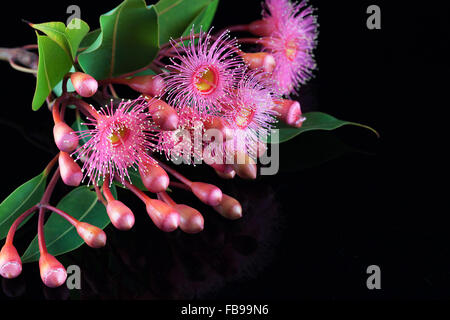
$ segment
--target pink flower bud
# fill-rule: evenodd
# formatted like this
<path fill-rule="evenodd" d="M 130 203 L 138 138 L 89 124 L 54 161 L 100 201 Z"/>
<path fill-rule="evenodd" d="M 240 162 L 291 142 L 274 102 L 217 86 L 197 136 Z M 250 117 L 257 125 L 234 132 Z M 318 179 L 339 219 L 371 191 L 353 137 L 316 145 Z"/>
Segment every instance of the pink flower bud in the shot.
<path fill-rule="evenodd" d="M 94 95 L 97 91 L 98 87 L 98 84 L 96 80 L 91 76 L 87 74 L 80 72 L 75 72 L 71 74 L 70 78 L 73 85 L 73 86 L 78 94 L 83 97 L 90 97 Z"/>
<path fill-rule="evenodd" d="M 145 187 L 151 192 L 156 193 L 165 191 L 168 188 L 170 180 L 168 175 L 164 169 L 157 164 L 141 164 L 139 168 L 141 179 Z"/>
<path fill-rule="evenodd" d="M 223 193 L 223 197 L 221 202 L 218 206 L 214 206 L 214 209 L 225 218 L 233 220 L 238 219 L 242 217 L 242 208 L 240 202 L 235 199 Z"/>
<path fill-rule="evenodd" d="M 190 186 L 191 189 L 195 196 L 204 203 L 211 206 L 215 206 L 219 204 L 221 202 L 222 198 L 222 191 L 217 187 L 213 185 L 201 182 L 193 182 Z"/>
<path fill-rule="evenodd" d="M 72 159 L 68 153 L 61 151 L 59 155 L 59 162 L 61 178 L 66 185 L 73 186 L 79 186 L 83 177 L 81 169 L 77 163 Z"/>
<path fill-rule="evenodd" d="M 150 100 L 149 111 L 152 115 L 153 120 L 162 130 L 166 131 L 170 131 L 178 129 L 179 118 L 177 113 L 174 108 L 163 101 L 158 99 L 153 99 L 155 100 Z"/>
<path fill-rule="evenodd" d="M 123 82 L 127 84 L 131 88 L 136 91 L 146 95 L 156 96 L 160 96 L 162 94 L 165 87 L 165 81 L 161 76 L 157 75 L 145 75 L 141 76 L 137 76 L 129 79 L 125 79 Z"/>
<path fill-rule="evenodd" d="M 106 236 L 105 232 L 99 228 L 88 223 L 82 222 L 78 222 L 76 226 L 76 229 L 81 238 L 85 241 L 87 245 L 93 248 L 100 248 L 105 246 L 107 237 Z"/>
<path fill-rule="evenodd" d="M 131 210 L 125 205 L 121 202 L 117 200 L 114 200 L 107 203 L 107 213 L 112 223 L 117 229 L 125 231 L 130 229 L 134 226 L 135 218 Z"/>
<path fill-rule="evenodd" d="M 235 157 L 235 163 L 231 165 L 238 176 L 244 179 L 256 179 L 257 173 L 257 168 L 256 164 L 252 158 L 248 156 L 248 154 L 241 152 L 236 152 Z"/>
<path fill-rule="evenodd" d="M 236 173 L 233 168 L 232 165 L 228 164 L 218 164 L 212 163 L 210 165 L 221 178 L 226 179 L 233 179 Z"/>
<path fill-rule="evenodd" d="M 53 131 L 55 144 L 56 144 L 59 150 L 66 152 L 71 152 L 77 148 L 79 139 L 75 133 L 74 135 L 74 130 L 65 123 L 61 121 L 54 125 Z"/>
<path fill-rule="evenodd" d="M 274 29 L 274 25 L 267 20 L 256 20 L 248 25 L 248 31 L 253 34 L 259 36 L 269 36 L 273 33 Z"/>
<path fill-rule="evenodd" d="M 0 274 L 2 277 L 10 279 L 19 276 L 22 270 L 22 265 L 20 257 L 16 249 L 12 244 L 6 243 L 3 247 L 0 252 Z"/>
<path fill-rule="evenodd" d="M 62 264 L 52 255 L 47 252 L 42 254 L 41 255 L 39 261 L 40 274 L 42 280 L 45 285 L 52 288 L 61 286 L 66 280 L 67 276 L 66 270 Z"/>
<path fill-rule="evenodd" d="M 270 54 L 266 52 L 259 52 L 255 53 L 241 53 L 241 55 L 244 61 L 249 67 L 251 69 L 261 69 L 265 72 L 270 73 L 275 69 L 276 63 L 274 57 Z"/>
<path fill-rule="evenodd" d="M 180 221 L 180 217 L 178 212 L 170 206 L 162 201 L 156 199 L 152 199 L 148 198 L 146 201 L 146 208 L 147 212 L 154 223 L 157 227 L 163 231 L 168 232 L 173 231 L 178 228 Z"/>
<path fill-rule="evenodd" d="M 193 208 L 182 204 L 178 204 L 173 207 L 180 215 L 180 227 L 184 232 L 189 233 L 197 233 L 203 230 L 204 226 L 204 221 L 203 217 L 200 212 Z"/>
<path fill-rule="evenodd" d="M 301 127 L 306 118 L 302 116 L 301 108 L 299 102 L 285 99 L 281 99 L 280 101 L 275 101 L 274 108 L 272 109 L 279 113 L 278 117 L 287 124 L 296 127 Z"/>

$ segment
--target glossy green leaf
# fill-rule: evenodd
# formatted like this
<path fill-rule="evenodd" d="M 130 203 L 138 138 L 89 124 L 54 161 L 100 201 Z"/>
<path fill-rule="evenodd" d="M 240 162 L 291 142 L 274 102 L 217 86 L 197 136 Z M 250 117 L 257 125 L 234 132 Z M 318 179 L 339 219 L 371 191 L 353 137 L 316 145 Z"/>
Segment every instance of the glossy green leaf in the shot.
<path fill-rule="evenodd" d="M 172 38 L 176 39 L 184 35 L 188 34 L 193 23 L 204 24 L 203 29 L 207 29 L 212 20 L 219 0 L 160 0 L 155 6 L 158 12 L 159 30 L 159 42 L 161 45 L 167 43 Z"/>
<path fill-rule="evenodd" d="M 74 18 L 70 26 L 66 27 L 64 23 L 60 22 L 50 22 L 38 24 L 31 24 L 32 27 L 44 33 L 51 39 L 57 43 L 66 53 L 74 59 L 76 55 L 79 46 L 83 38 L 85 37 L 89 30 L 88 24 L 80 19 Z M 74 25 L 79 27 L 77 28 L 71 27 Z"/>
<path fill-rule="evenodd" d="M 99 29 L 95 29 L 87 34 L 80 43 L 79 50 L 84 50 L 91 46 L 99 37 L 101 33 L 101 30 Z"/>
<path fill-rule="evenodd" d="M 158 51 L 158 17 L 154 6 L 147 7 L 144 0 L 125 0 L 116 8 L 100 17 L 101 32 L 97 39 L 86 50 L 79 54 L 78 60 L 80 65 L 84 71 L 99 80 L 118 76 L 141 68 L 149 64 L 155 57 Z"/>
<path fill-rule="evenodd" d="M 279 141 L 274 141 L 270 143 L 281 143 L 289 140 L 304 132 L 316 130 L 328 130 L 326 131 L 334 130 L 343 126 L 348 125 L 356 126 L 364 128 L 369 130 L 376 134 L 377 138 L 379 135 L 377 131 L 370 127 L 365 125 L 353 122 L 345 121 L 337 119 L 330 115 L 320 112 L 311 112 L 303 114 L 306 119 L 301 128 L 297 128 L 291 127 L 283 123 L 279 122 L 275 129 L 279 129 Z M 269 136 L 268 141 L 271 141 Z"/>
<path fill-rule="evenodd" d="M 56 207 L 69 214 L 78 220 L 89 223 L 103 229 L 110 223 L 110 221 L 103 204 L 98 201 L 96 193 L 85 186 L 81 186 L 73 190 L 62 199 Z M 56 213 L 52 213 L 50 217 L 44 225 L 44 231 L 47 248 L 50 254 L 57 256 L 74 250 L 81 246 L 84 242 L 78 234 L 74 226 L 73 226 Z M 39 260 L 39 251 L 37 235 L 30 244 L 22 257 L 23 262 L 32 262 Z M 113 185 L 112 191 L 116 197 L 116 191 Z"/>
<path fill-rule="evenodd" d="M 186 36 L 190 34 L 192 27 L 193 25 L 194 27 L 194 32 L 199 33 L 200 29 L 207 32 L 213 20 L 219 1 L 220 0 L 212 0 L 209 5 L 206 6 L 200 13 L 187 27 L 184 32 L 182 36 Z"/>
<path fill-rule="evenodd" d="M 36 90 L 33 99 L 32 106 L 33 110 L 38 110 L 42 105 L 51 91 L 63 78 L 65 74 L 69 71 L 72 66 L 72 61 L 70 56 L 55 42 L 47 36 L 42 36 L 38 35 L 38 42 L 39 58 Z"/>
<path fill-rule="evenodd" d="M 24 212 L 39 202 L 41 199 L 45 190 L 47 173 L 43 172 L 19 187 L 4 200 L 0 205 L 0 239 L 5 238 L 12 223 Z M 23 225 L 25 221 L 21 224 Z"/>

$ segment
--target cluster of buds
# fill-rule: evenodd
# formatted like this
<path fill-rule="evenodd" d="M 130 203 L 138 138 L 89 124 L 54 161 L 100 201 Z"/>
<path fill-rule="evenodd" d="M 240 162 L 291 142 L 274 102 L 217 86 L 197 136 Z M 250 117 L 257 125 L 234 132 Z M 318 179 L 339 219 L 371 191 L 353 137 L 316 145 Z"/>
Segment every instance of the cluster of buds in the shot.
<path fill-rule="evenodd" d="M 266 147 L 260 138 L 267 136 L 278 119 L 299 128 L 304 120 L 299 103 L 288 98 L 300 84 L 307 80 L 315 66 L 312 54 L 316 36 L 316 20 L 305 1 L 295 5 L 286 0 L 266 0 L 263 18 L 247 25 L 235 26 L 217 34 L 191 31 L 190 36 L 174 40 L 162 46 L 158 56 L 149 67 L 158 74 L 138 76 L 130 75 L 99 81 L 82 72 L 69 73 L 64 79 L 62 96 L 55 100 L 52 107 L 54 140 L 60 154 L 49 164 L 49 171 L 58 160 L 58 167 L 40 202 L 22 214 L 13 224 L 0 254 L 0 275 L 9 278 L 17 277 L 22 269 L 20 258 L 13 244 L 14 231 L 32 212 L 39 211 L 38 232 L 41 278 L 48 287 L 60 286 L 66 279 L 66 270 L 46 249 L 43 229 L 45 211 L 51 211 L 61 216 L 76 228 L 79 235 L 90 247 L 99 248 L 106 244 L 106 235 L 101 229 L 77 220 L 48 202 L 59 176 L 66 185 L 77 187 L 84 181 L 96 188 L 98 200 L 102 202 L 113 225 L 120 230 L 130 230 L 136 221 L 131 209 L 115 197 L 110 190 L 112 183 L 118 183 L 133 193 L 142 201 L 151 220 L 162 231 L 171 232 L 179 228 L 186 233 L 198 233 L 204 229 L 204 218 L 198 210 L 187 205 L 176 203 L 167 191 L 169 186 L 186 190 L 224 217 L 232 220 L 241 218 L 243 213 L 239 201 L 224 193 L 217 186 L 200 181 L 192 181 L 158 158 L 158 153 L 173 161 L 180 157 L 189 162 L 205 161 L 222 178 L 231 179 L 237 176 L 246 179 L 255 179 L 257 175 L 257 159 L 265 153 Z M 65 108 L 70 104 L 87 117 L 86 130 L 74 131 L 64 120 Z M 141 94 L 136 100 L 118 100 L 113 85 L 125 85 Z M 110 102 L 102 108 L 98 109 L 82 100 L 89 97 L 98 100 L 108 98 Z M 233 31 L 251 32 L 260 38 L 232 38 L 228 34 Z M 138 172 L 145 190 L 140 189 L 131 182 L 130 169 Z M 245 52 L 241 50 L 241 43 L 257 45 L 261 52 Z M 68 93 L 65 87 L 69 78 L 76 92 Z M 152 199 L 146 191 L 156 194 Z M 178 181 L 172 181 L 170 175 Z"/>

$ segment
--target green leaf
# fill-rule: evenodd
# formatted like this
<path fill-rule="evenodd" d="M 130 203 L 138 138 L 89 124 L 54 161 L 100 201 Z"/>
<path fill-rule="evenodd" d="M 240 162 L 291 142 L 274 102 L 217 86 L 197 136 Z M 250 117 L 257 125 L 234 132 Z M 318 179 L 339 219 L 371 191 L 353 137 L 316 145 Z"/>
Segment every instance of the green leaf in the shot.
<path fill-rule="evenodd" d="M 62 199 L 56 207 L 69 214 L 78 220 L 89 223 L 103 229 L 110 223 L 110 221 L 103 204 L 98 201 L 96 193 L 85 186 L 81 186 L 73 190 Z M 52 213 L 50 217 L 47 221 L 44 226 L 45 239 L 49 253 L 56 256 L 69 252 L 76 249 L 81 246 L 84 242 L 78 234 L 74 226 L 73 226 L 56 213 Z M 39 260 L 39 251 L 37 235 L 30 244 L 22 257 L 22 261 L 26 263 Z M 113 185 L 112 191 L 116 197 L 116 191 Z"/>
<path fill-rule="evenodd" d="M 187 27 L 184 32 L 182 36 L 187 36 L 189 35 L 192 28 L 193 25 L 194 27 L 194 32 L 198 33 L 200 30 L 207 31 L 209 28 L 213 20 L 219 1 L 220 0 L 212 0 L 210 4 L 205 7 L 200 13 Z"/>
<path fill-rule="evenodd" d="M 167 43 L 171 37 L 175 39 L 185 35 L 189 34 L 191 27 L 193 23 L 203 24 L 203 30 L 208 29 L 214 15 L 219 0 L 198 0 L 194 1 L 190 0 L 160 0 L 155 6 L 158 13 L 159 31 L 159 41 L 160 45 Z"/>
<path fill-rule="evenodd" d="M 53 88 L 62 80 L 65 74 L 69 71 L 72 66 L 72 62 L 70 56 L 55 42 L 48 37 L 38 35 L 38 44 L 39 58 L 36 90 L 33 98 L 32 107 L 35 111 L 40 108 Z"/>
<path fill-rule="evenodd" d="M 84 51 L 79 55 L 78 60 L 80 65 L 84 71 L 99 80 L 118 76 L 141 68 L 147 65 L 154 59 L 158 52 L 158 17 L 154 6 L 147 7 L 144 0 L 125 0 L 116 8 L 100 17 L 101 33 L 93 43 Z"/>
<path fill-rule="evenodd" d="M 74 18 L 71 22 L 70 26 L 66 27 L 63 22 L 50 22 L 38 24 L 30 24 L 33 28 L 40 31 L 44 33 L 51 39 L 57 43 L 68 55 L 75 59 L 78 48 L 83 38 L 85 37 L 89 30 L 88 24 L 78 18 Z M 79 28 L 71 27 L 78 24 Z"/>
<path fill-rule="evenodd" d="M 39 202 L 41 199 L 45 190 L 47 173 L 43 172 L 41 174 L 23 184 L 7 197 L 0 205 L 0 239 L 5 238 L 12 223 L 24 212 Z M 25 220 L 19 227 L 27 221 Z"/>
<path fill-rule="evenodd" d="M 82 49 L 84 50 L 91 46 L 98 38 L 100 36 L 101 32 L 101 30 L 99 29 L 95 29 L 87 34 L 83 39 L 79 47 L 80 51 Z"/>
<path fill-rule="evenodd" d="M 377 138 L 379 135 L 377 131 L 370 127 L 365 125 L 353 122 L 345 121 L 337 119 L 330 115 L 320 112 L 311 112 L 303 114 L 306 119 L 301 128 L 295 128 L 287 125 L 283 123 L 278 123 L 275 129 L 279 129 L 279 142 L 275 141 L 271 142 L 270 136 L 267 141 L 274 143 L 281 143 L 289 140 L 304 132 L 316 130 L 325 130 L 330 131 L 346 125 L 358 126 L 369 130 L 376 134 Z"/>

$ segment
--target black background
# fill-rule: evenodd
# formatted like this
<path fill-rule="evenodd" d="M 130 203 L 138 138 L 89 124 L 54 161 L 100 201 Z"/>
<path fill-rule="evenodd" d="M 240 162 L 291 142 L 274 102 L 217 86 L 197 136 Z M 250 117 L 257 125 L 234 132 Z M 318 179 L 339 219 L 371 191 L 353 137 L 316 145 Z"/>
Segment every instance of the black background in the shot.
<path fill-rule="evenodd" d="M 314 79 L 300 89 L 298 98 L 304 111 L 321 110 L 339 118 L 371 125 L 381 134 L 380 140 L 363 128 L 345 127 L 333 132 L 317 132 L 307 133 L 281 146 L 281 168 L 278 175 L 259 177 L 257 181 L 220 181 L 205 167 L 181 169 L 190 177 L 216 183 L 226 192 L 242 200 L 245 212 L 242 221 L 225 221 L 181 191 L 179 197 L 194 205 L 205 214 L 205 231 L 199 235 L 191 236 L 176 232 L 166 235 L 153 226 L 140 203 L 124 191 L 119 196 L 134 209 L 137 221 L 132 231 L 119 233 L 110 226 L 106 229 L 109 241 L 105 248 L 98 250 L 83 247 L 63 258 L 64 263 L 80 265 L 82 272 L 82 290 L 48 289 L 41 284 L 37 263 L 25 265 L 23 274 L 16 280 L 2 280 L 0 299 L 209 299 L 270 301 L 275 300 L 359 300 L 449 299 L 450 295 L 450 245 L 448 227 L 443 216 L 448 209 L 436 206 L 444 191 L 432 191 L 444 173 L 436 169 L 442 160 L 437 157 L 446 146 L 438 142 L 444 110 L 449 104 L 437 96 L 447 90 L 448 80 L 439 76 L 448 68 L 449 26 L 449 11 L 435 3 L 364 1 L 310 1 L 317 9 L 320 26 L 319 43 L 316 53 L 319 68 Z M 2 180 L 0 198 L 4 199 L 16 187 L 40 172 L 56 151 L 52 141 L 52 122 L 49 112 L 43 108 L 37 112 L 30 110 L 35 83 L 34 76 L 19 73 L 1 62 L 1 85 L 0 128 Z M 98 27 L 98 16 L 121 2 L 65 1 L 14 2 L 0 14 L 1 47 L 13 47 L 35 42 L 35 33 L 21 19 L 37 22 L 67 19 L 66 9 L 71 3 L 81 6 L 81 18 L 89 23 L 92 29 Z M 259 0 L 245 1 L 222 0 L 213 23 L 217 29 L 258 19 L 261 10 Z M 382 30 L 366 29 L 366 8 L 371 4 L 379 4 L 382 14 Z M 382 290 L 368 290 L 366 268 L 373 264 L 380 266 L 382 274 Z M 23 251 L 35 234 L 35 219 L 17 233 L 17 247 Z M 69 190 L 61 186 L 55 196 L 55 200 Z"/>

